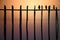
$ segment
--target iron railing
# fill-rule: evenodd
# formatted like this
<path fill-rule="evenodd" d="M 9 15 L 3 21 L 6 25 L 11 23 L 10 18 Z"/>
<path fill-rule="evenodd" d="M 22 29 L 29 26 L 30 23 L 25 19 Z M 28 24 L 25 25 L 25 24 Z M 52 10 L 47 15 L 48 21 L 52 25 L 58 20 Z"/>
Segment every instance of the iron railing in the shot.
<path fill-rule="evenodd" d="M 57 7 L 53 6 L 53 9 L 50 8 L 50 6 L 48 6 L 48 9 L 46 5 L 45 7 L 46 9 L 43 9 L 43 6 L 40 7 L 40 5 L 38 9 L 37 10 L 35 5 L 34 8 L 35 9 L 28 9 L 28 5 L 26 9 L 22 9 L 22 6 L 20 6 L 20 9 L 14 9 L 14 6 L 12 6 L 12 9 L 6 9 L 6 5 L 4 5 L 4 9 L 0 9 L 0 11 L 4 11 L 4 40 L 6 40 L 6 11 L 12 11 L 12 40 L 14 40 L 14 11 L 20 11 L 20 23 L 19 21 L 20 25 L 19 23 L 20 30 L 19 34 L 20 32 L 20 40 L 22 40 L 22 11 L 26 11 L 26 40 L 28 40 L 28 11 L 34 11 L 34 40 L 36 40 L 36 25 L 35 27 L 36 23 L 35 21 L 36 19 L 36 11 L 41 11 L 41 40 L 43 40 L 43 11 L 48 11 L 48 40 L 50 40 L 50 11 L 55 11 L 56 16 L 55 17 L 55 26 L 56 30 L 55 28 L 56 32 L 56 40 L 58 40 L 58 35 L 59 29 L 59 25 L 58 21 L 59 23 L 58 16 L 58 11 L 60 11 L 60 9 L 57 9 Z"/>

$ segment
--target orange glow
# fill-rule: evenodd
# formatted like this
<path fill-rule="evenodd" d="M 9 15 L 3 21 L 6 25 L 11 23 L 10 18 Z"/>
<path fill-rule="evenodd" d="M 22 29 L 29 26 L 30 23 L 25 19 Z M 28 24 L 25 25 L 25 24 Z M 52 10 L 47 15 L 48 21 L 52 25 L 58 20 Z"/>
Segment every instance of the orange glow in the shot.
<path fill-rule="evenodd" d="M 34 5 L 36 5 L 36 8 L 38 8 L 38 5 L 43 5 L 44 8 L 45 8 L 45 5 L 51 5 L 52 8 L 53 5 L 57 6 L 59 8 L 60 7 L 59 1 L 56 1 L 56 0 L 5 0 L 4 1 L 2 0 L 0 1 L 1 4 L 0 4 L 0 8 L 2 8 L 5 5 L 7 6 L 7 8 L 11 8 L 12 5 L 14 5 L 14 8 L 20 8 L 20 5 L 22 5 L 22 8 L 25 8 L 26 9 L 26 7 L 28 4 L 29 8 L 33 8 L 34 9 Z M 33 13 L 32 12 L 29 12 L 30 14 L 29 14 L 29 19 L 33 19 L 33 16 L 30 16 L 30 15 L 33 15 Z M 16 14 L 16 13 L 19 13 L 17 12 L 14 14 L 15 15 L 15 18 L 20 19 L 18 18 L 19 15 Z M 25 14 L 23 14 L 23 19 L 26 19 L 26 13 L 24 12 L 23 13 L 25 13 Z M 40 16 L 37 16 L 38 20 Z M 39 13 L 38 15 L 40 15 L 40 12 L 38 12 Z M 31 13 L 32 13 L 32 14 Z M 45 15 L 46 16 L 46 15 Z M 47 18 L 47 17 L 46 18 Z"/>
<path fill-rule="evenodd" d="M 14 8 L 20 8 L 20 5 L 22 5 L 22 8 L 25 8 L 25 10 L 27 5 L 29 6 L 29 8 L 34 8 L 34 5 L 36 5 L 36 8 L 38 8 L 38 5 L 43 5 L 43 7 L 45 8 L 45 5 L 51 5 L 51 8 L 53 5 L 57 6 L 58 8 L 60 7 L 59 1 L 56 1 L 56 0 L 5 0 L 4 1 L 2 0 L 0 1 L 1 4 L 0 4 L 0 8 L 2 8 L 5 5 L 7 6 L 7 8 L 11 8 L 12 5 L 14 5 Z M 18 16 L 17 14 L 15 15 L 16 17 L 19 18 L 17 17 Z M 24 15 L 23 17 L 25 18 L 25 15 L 23 14 Z M 28 18 L 32 18 L 33 16 L 30 17 Z M 16 12 L 16 13 L 18 13 Z M 24 12 L 23 12 L 24 13 Z M 31 13 L 31 12 L 30 12 Z M 40 13 L 40 12 L 39 12 Z M 30 14 L 31 15 L 31 14 Z"/>
<path fill-rule="evenodd" d="M 28 4 L 29 8 L 33 8 L 35 4 L 36 6 L 41 5 L 45 5 L 43 6 L 48 5 L 52 5 L 50 6 L 56 5 L 58 8 L 60 5 L 60 4 L 59 0 L 55 1 L 57 0 L 3 0 L 5 1 L 1 0 L 0 2 L 0 6 L 7 5 L 9 9 L 10 7 L 11 9 L 11 5 L 14 5 L 15 8 L 19 8 L 20 4 L 21 6 L 22 4 L 23 8 L 27 8 L 26 7 Z"/>

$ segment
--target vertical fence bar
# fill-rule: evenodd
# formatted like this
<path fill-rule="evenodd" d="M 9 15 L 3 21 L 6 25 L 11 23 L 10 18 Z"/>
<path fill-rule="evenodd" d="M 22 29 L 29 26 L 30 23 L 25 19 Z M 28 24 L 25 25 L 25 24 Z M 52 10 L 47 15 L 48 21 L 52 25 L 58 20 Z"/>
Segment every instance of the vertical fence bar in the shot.
<path fill-rule="evenodd" d="M 36 11 L 35 10 L 36 10 L 36 6 L 34 6 L 34 36 L 34 40 L 36 40 L 36 27 L 35 22 L 36 18 L 35 20 L 36 15 Z"/>
<path fill-rule="evenodd" d="M 48 40 L 50 40 L 50 6 L 48 6 Z"/>
<path fill-rule="evenodd" d="M 27 7 L 26 18 L 26 40 L 28 40 L 28 5 Z"/>
<path fill-rule="evenodd" d="M 22 40 L 22 6 L 20 6 L 20 40 Z"/>
<path fill-rule="evenodd" d="M 43 6 L 41 6 L 41 40 L 43 40 Z"/>
<path fill-rule="evenodd" d="M 59 28 L 58 18 L 58 14 L 57 7 L 56 8 L 56 17 L 55 21 L 56 19 L 55 23 L 56 35 L 56 40 L 58 40 L 58 36 Z"/>
<path fill-rule="evenodd" d="M 12 4 L 12 40 L 14 40 L 14 8 Z"/>
<path fill-rule="evenodd" d="M 4 40 L 6 40 L 6 6 L 4 4 Z"/>

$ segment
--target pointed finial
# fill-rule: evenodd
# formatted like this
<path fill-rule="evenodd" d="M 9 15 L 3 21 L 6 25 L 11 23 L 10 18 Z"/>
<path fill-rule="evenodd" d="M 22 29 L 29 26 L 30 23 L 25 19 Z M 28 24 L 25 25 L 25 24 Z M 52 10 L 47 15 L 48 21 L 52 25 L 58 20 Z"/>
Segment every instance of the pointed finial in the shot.
<path fill-rule="evenodd" d="M 45 7 L 46 11 L 47 9 L 47 4 Z"/>
<path fill-rule="evenodd" d="M 53 9 L 55 10 L 55 5 L 53 5 Z"/>
<path fill-rule="evenodd" d="M 38 9 L 40 10 L 40 5 L 38 5 Z"/>

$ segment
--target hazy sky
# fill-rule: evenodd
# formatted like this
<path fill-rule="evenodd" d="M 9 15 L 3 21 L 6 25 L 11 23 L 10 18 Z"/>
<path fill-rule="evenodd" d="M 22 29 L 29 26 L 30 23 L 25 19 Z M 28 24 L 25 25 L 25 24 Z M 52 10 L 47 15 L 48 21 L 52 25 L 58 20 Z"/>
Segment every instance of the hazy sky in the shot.
<path fill-rule="evenodd" d="M 48 5 L 52 5 L 50 6 L 55 5 L 58 7 L 60 7 L 60 3 L 59 5 L 60 1 L 60 0 L 0 0 L 0 8 L 2 8 L 4 4 L 5 5 L 9 7 L 7 8 L 11 8 L 11 5 L 14 5 L 16 7 L 14 8 L 19 8 L 20 5 L 22 5 L 24 9 L 26 6 L 27 5 L 29 5 L 29 8 L 32 8 L 35 4 L 36 6 L 41 5 L 45 5 L 43 6 Z"/>

